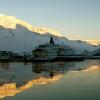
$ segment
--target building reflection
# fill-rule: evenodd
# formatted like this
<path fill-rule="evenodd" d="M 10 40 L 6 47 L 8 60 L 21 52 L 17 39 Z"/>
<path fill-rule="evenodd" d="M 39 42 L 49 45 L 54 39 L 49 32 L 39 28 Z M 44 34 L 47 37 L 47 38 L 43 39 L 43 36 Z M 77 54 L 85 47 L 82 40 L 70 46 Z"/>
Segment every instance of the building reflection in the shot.
<path fill-rule="evenodd" d="M 10 67 L 10 63 L 8 62 L 0 62 L 0 68 L 7 69 L 11 68 Z"/>
<path fill-rule="evenodd" d="M 62 62 L 56 62 L 50 63 L 52 62 L 48 62 L 44 63 L 34 63 L 32 66 L 32 71 L 36 73 L 44 73 L 42 72 L 50 74 L 49 75 L 49 77 L 53 78 L 54 76 L 58 74 L 62 74 L 62 75 L 68 71 L 72 68 L 73 70 L 75 67 L 75 63 L 73 62 L 66 62 L 68 63 Z"/>
<path fill-rule="evenodd" d="M 32 67 L 30 68 L 24 66 L 28 66 L 28 64 L 23 64 L 22 68 L 18 69 L 20 67 L 16 66 L 15 70 L 14 68 L 8 71 L 7 70 L 3 73 L 0 74 L 3 77 L 0 77 L 0 98 L 3 98 L 7 96 L 14 96 L 19 93 L 26 90 L 31 87 L 37 85 L 41 85 L 51 83 L 58 81 L 69 68 L 74 66 L 74 63 L 66 63 L 66 64 L 63 62 L 56 62 L 52 63 L 48 62 L 49 63 L 34 63 L 30 66 Z M 2 66 L 6 65 L 6 66 L 10 64 L 6 63 L 1 63 L 2 67 L 5 68 Z M 27 74 L 28 73 L 30 74 Z M 5 76 L 6 75 L 8 76 Z"/>
<path fill-rule="evenodd" d="M 38 85 L 42 85 L 55 82 L 61 78 L 63 76 L 59 74 L 60 75 L 55 75 L 52 79 L 48 77 L 49 78 L 44 77 L 40 77 L 36 79 L 35 79 L 25 82 L 20 86 L 16 85 L 19 84 L 15 82 L 9 83 L 5 83 L 0 86 L 0 98 L 3 98 L 7 96 L 14 96 L 19 93 L 24 91 L 32 87 L 33 86 Z"/>
<path fill-rule="evenodd" d="M 4 64 L 0 63 L 0 68 L 1 66 L 0 73 L 0 98 L 3 98 L 7 96 L 15 96 L 15 95 L 24 91 L 30 88 L 35 86 L 40 85 L 48 84 L 56 82 L 61 79 L 64 75 L 65 74 L 70 71 L 78 72 L 76 71 L 82 72 L 80 71 L 89 72 L 93 72 L 100 71 L 100 64 L 98 62 L 94 61 L 94 63 L 90 61 L 90 62 L 88 61 L 84 61 L 86 62 L 57 62 L 37 63 L 28 64 L 21 63 L 20 65 L 20 63 L 15 66 L 13 66 L 13 69 L 9 70 L 1 70 L 4 69 L 6 65 L 9 69 L 11 65 L 11 69 L 12 68 L 11 64 L 7 63 L 7 65 L 6 63 Z"/>

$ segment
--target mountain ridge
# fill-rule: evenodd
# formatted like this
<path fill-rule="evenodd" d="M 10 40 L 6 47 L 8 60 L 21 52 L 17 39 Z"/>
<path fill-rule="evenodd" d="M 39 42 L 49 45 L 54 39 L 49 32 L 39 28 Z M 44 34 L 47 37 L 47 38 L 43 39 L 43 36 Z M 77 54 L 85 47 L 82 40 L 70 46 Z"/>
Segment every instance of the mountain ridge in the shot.
<path fill-rule="evenodd" d="M 95 45 L 96 46 L 100 45 L 100 40 L 83 40 L 89 44 Z"/>
<path fill-rule="evenodd" d="M 50 33 L 56 36 L 62 36 L 61 33 L 54 30 L 53 29 L 45 28 L 41 27 L 43 28 L 38 27 L 34 27 L 26 22 L 16 18 L 17 17 L 11 16 L 7 16 L 3 14 L 0 14 L 0 19 L 3 19 L 1 20 L 0 21 L 0 25 L 4 26 L 4 28 L 7 28 L 16 29 L 16 23 L 22 26 L 27 28 L 29 30 L 33 32 L 42 33 L 40 34 Z"/>
<path fill-rule="evenodd" d="M 48 43 L 50 39 L 51 36 L 55 37 L 54 38 L 55 43 L 61 45 L 66 45 L 71 47 L 75 49 L 76 51 L 76 53 L 82 53 L 84 50 L 91 51 L 97 48 L 92 45 L 80 40 L 79 41 L 75 41 L 69 40 L 60 33 L 52 30 L 53 29 L 40 28 L 36 27 L 36 28 L 29 24 L 13 16 L 8 16 L 1 14 L 0 19 L 0 50 L 5 50 L 17 52 L 23 53 L 21 52 L 30 52 L 34 49 L 39 45 L 41 44 Z"/>

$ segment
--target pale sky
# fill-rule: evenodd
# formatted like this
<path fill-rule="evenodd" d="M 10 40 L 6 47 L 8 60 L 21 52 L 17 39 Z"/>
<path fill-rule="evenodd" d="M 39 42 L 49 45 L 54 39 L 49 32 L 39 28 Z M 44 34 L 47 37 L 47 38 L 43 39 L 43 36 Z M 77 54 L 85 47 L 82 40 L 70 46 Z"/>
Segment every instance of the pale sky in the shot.
<path fill-rule="evenodd" d="M 54 29 L 60 32 L 65 36 L 70 39 L 91 40 L 100 40 L 100 0 L 0 0 L 0 13 L 2 13 L 6 15 L 11 15 L 21 19 L 33 25 L 34 26 L 45 27 L 49 28 Z"/>

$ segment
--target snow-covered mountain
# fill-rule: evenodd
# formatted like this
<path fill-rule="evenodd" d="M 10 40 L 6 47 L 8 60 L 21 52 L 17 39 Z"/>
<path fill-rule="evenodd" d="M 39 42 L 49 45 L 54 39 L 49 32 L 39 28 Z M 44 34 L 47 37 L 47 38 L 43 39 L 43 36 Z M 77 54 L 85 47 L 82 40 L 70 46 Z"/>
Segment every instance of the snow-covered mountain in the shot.
<path fill-rule="evenodd" d="M 8 16 L 1 14 L 0 15 L 0 26 L 2 27 L 3 26 L 5 28 L 12 29 L 16 29 L 16 26 L 19 25 L 23 27 L 24 27 L 30 31 L 42 34 L 49 33 L 53 34 L 54 35 L 60 36 L 62 35 L 58 32 L 52 29 L 42 28 L 37 27 L 33 27 L 33 26 L 21 20 L 17 19 L 13 16 Z"/>
<path fill-rule="evenodd" d="M 96 45 L 96 46 L 100 45 L 100 40 L 83 40 L 89 44 Z"/>
<path fill-rule="evenodd" d="M 90 44 L 86 43 L 88 42 L 79 41 L 81 40 L 76 41 L 68 40 L 67 38 L 63 37 L 63 35 L 62 34 L 51 29 L 45 28 L 34 27 L 31 25 L 23 21 L 18 19 L 13 16 L 8 16 L 1 14 L 0 15 L 0 50 L 6 50 L 20 53 L 25 52 L 30 52 L 36 47 L 40 44 L 48 43 L 50 39 L 51 36 L 55 37 L 54 38 L 55 43 L 58 44 L 63 45 L 67 45 L 73 48 L 78 52 L 76 53 L 80 53 L 84 50 L 93 50 L 97 48 Z"/>

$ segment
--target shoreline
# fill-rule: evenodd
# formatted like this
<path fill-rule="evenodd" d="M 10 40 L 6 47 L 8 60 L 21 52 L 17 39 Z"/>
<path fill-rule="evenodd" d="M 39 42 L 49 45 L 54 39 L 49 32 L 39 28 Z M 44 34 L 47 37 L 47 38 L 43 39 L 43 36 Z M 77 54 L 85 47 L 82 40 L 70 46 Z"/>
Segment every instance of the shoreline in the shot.
<path fill-rule="evenodd" d="M 65 62 L 78 61 L 83 61 L 87 59 L 100 59 L 100 57 L 85 57 L 83 58 L 57 58 L 49 60 L 50 59 L 44 59 L 46 60 L 41 59 L 37 60 L 39 59 L 27 59 L 29 60 L 25 59 L 26 60 L 22 59 L 0 59 L 0 62 L 32 62 L 30 63 L 39 62 L 56 62 L 61 61 Z"/>

